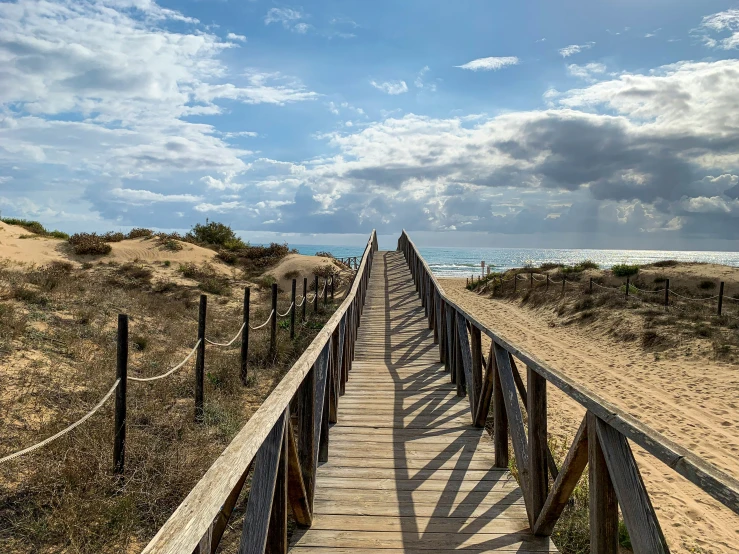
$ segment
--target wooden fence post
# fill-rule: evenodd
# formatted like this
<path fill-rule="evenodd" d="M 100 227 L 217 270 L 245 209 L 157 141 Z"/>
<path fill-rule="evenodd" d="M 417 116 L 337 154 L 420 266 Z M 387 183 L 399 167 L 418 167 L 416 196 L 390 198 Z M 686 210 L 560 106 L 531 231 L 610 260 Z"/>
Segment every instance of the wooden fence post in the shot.
<path fill-rule="evenodd" d="M 665 287 L 665 298 L 664 303 L 666 310 L 669 306 L 669 292 L 670 280 L 666 278 Z"/>
<path fill-rule="evenodd" d="M 499 372 L 495 358 L 494 347 L 489 355 L 494 358 L 490 366 L 493 373 L 493 401 L 494 423 L 493 435 L 494 449 L 494 467 L 499 468 L 508 468 L 509 457 L 508 446 L 508 421 L 506 409 L 504 402 L 504 394 Z"/>
<path fill-rule="evenodd" d="M 335 286 L 335 274 L 332 274 L 331 277 L 331 299 L 332 303 L 334 302 Z"/>
<path fill-rule="evenodd" d="M 546 291 L 548 291 L 550 282 L 550 278 L 548 273 L 546 276 Z"/>
<path fill-rule="evenodd" d="M 241 381 L 245 386 L 247 384 L 248 362 L 248 346 L 250 318 L 250 287 L 246 287 L 244 292 L 243 311 L 243 322 L 244 326 L 241 338 L 241 348 L 240 355 L 241 359 L 240 372 Z"/>
<path fill-rule="evenodd" d="M 517 274 L 514 273 L 513 277 L 514 287 L 514 293 L 517 292 L 517 280 L 518 282 Z"/>
<path fill-rule="evenodd" d="M 200 299 L 198 319 L 198 337 L 199 343 L 196 357 L 195 376 L 195 419 L 196 423 L 202 423 L 204 418 L 204 401 L 203 397 L 204 375 L 205 353 L 206 318 L 207 304 L 207 295 L 201 295 Z"/>
<path fill-rule="evenodd" d="M 271 328 L 270 345 L 270 351 L 269 349 L 270 356 L 274 356 L 276 353 L 276 342 L 277 320 L 277 305 L 278 287 L 277 283 L 272 283 L 272 316 L 270 328 Z"/>
<path fill-rule="evenodd" d="M 303 294 L 302 317 L 303 324 L 306 320 L 307 297 L 307 277 L 305 277 L 303 281 Z"/>
<path fill-rule="evenodd" d="M 594 278 L 590 277 L 589 284 L 589 293 L 592 294 L 593 292 L 593 279 Z"/>
<path fill-rule="evenodd" d="M 533 280 L 533 274 L 534 273 L 530 272 L 530 289 L 533 289 L 534 285 Z"/>
<path fill-rule="evenodd" d="M 115 402 L 114 445 L 113 453 L 115 474 L 120 475 L 124 473 L 125 459 L 126 413 L 127 376 L 128 356 L 128 316 L 124 314 L 118 314 L 118 321 L 117 348 L 117 360 L 116 377 L 120 380 L 116 389 Z"/>
<path fill-rule="evenodd" d="M 562 279 L 562 289 L 561 294 L 564 295 L 565 293 L 566 280 L 566 276 L 563 275 Z"/>
<path fill-rule="evenodd" d="M 324 280 L 324 285 L 323 300 L 324 306 L 327 305 L 328 299 L 328 280 L 326 277 Z"/>
<path fill-rule="evenodd" d="M 628 275 L 626 278 L 626 286 L 625 297 L 628 298 L 629 294 L 630 282 L 630 278 Z"/>
<path fill-rule="evenodd" d="M 602 450 L 601 445 L 597 432 L 597 416 L 588 411 L 587 416 L 588 448 L 590 531 L 591 554 L 616 554 L 618 546 L 618 506 L 616 494 Z"/>
<path fill-rule="evenodd" d="M 537 521 L 548 495 L 547 442 L 547 408 L 546 379 L 527 366 L 527 405 L 529 428 L 528 440 L 530 472 L 530 505 L 533 523 Z"/>
<path fill-rule="evenodd" d="M 720 282 L 720 288 L 718 302 L 718 316 L 722 316 L 722 310 L 724 291 L 725 284 L 722 280 L 722 282 Z"/>
<path fill-rule="evenodd" d="M 295 329 L 296 293 L 296 279 L 292 279 L 291 289 L 291 293 L 292 307 L 290 313 L 290 335 L 291 341 L 295 336 Z"/>
<path fill-rule="evenodd" d="M 315 285 L 314 306 L 314 312 L 316 313 L 318 312 L 319 300 L 319 289 L 318 291 L 319 283 L 319 278 L 316 274 L 315 279 Z"/>

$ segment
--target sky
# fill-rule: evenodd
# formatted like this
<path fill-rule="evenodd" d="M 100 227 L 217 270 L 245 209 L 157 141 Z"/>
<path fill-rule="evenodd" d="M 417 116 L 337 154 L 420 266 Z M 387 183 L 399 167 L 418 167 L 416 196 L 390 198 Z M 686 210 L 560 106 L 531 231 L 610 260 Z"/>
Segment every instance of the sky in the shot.
<path fill-rule="evenodd" d="M 418 0 L 279 2 L 264 0 L 19 0 L 0 3 L 0 209 L 3 217 L 27 217 L 65 231 L 125 229 L 138 226 L 185 230 L 207 218 L 230 224 L 251 242 L 278 241 L 306 244 L 362 244 L 375 228 L 388 248 L 404 227 L 420 245 L 739 250 L 739 2 L 670 0 L 579 0 L 514 2 Z"/>

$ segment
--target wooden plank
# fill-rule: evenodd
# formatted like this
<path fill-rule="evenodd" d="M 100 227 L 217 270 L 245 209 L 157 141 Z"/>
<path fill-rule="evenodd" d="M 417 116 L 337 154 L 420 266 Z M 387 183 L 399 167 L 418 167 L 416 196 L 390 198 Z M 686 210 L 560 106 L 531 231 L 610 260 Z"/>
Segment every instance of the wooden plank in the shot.
<path fill-rule="evenodd" d="M 460 495 L 456 492 L 432 491 L 406 491 L 407 501 L 413 504 L 432 504 L 439 507 L 455 505 L 458 496 L 462 496 L 461 506 L 472 506 L 483 505 L 492 506 L 498 503 L 505 504 L 524 503 L 521 491 L 512 477 L 508 484 L 501 483 L 497 485 L 496 490 L 484 490 L 469 492 Z M 372 491 L 353 489 L 339 489 L 329 490 L 319 487 L 316 493 L 316 500 L 337 501 L 373 502 L 386 503 L 397 503 L 399 491 L 389 490 L 378 490 Z"/>
<path fill-rule="evenodd" d="M 493 439 L 495 454 L 495 463 L 496 467 L 507 468 L 509 463 L 508 438 L 509 434 L 507 412 L 505 406 L 503 387 L 500 377 L 500 373 L 494 351 L 495 343 L 493 343 L 493 350 L 492 355 L 493 363 L 492 367 L 493 371 L 493 402 L 494 422 Z"/>
<path fill-rule="evenodd" d="M 533 527 L 543 507 L 548 495 L 547 442 L 547 409 L 546 380 L 533 370 L 529 369 L 527 378 L 528 382 L 528 396 L 527 400 L 529 432 L 528 438 L 530 473 L 530 488 L 531 526 Z"/>
<path fill-rule="evenodd" d="M 529 473 L 529 462 L 526 432 L 516 390 L 508 353 L 496 344 L 494 350 L 497 365 L 501 383 L 502 394 L 510 427 L 509 428 L 517 463 L 520 479 L 524 492 L 528 491 Z"/>
<path fill-rule="evenodd" d="M 587 416 L 588 448 L 590 532 L 591 554 L 616 554 L 618 547 L 618 509 L 617 498 L 613 486 L 597 432 L 597 416 L 588 411 Z"/>
<path fill-rule="evenodd" d="M 331 548 L 330 553 L 333 554 L 399 554 L 400 551 L 396 549 L 374 548 Z M 490 548 L 486 547 L 480 548 L 465 548 L 465 552 L 472 554 L 505 553 L 515 552 L 519 554 L 525 554 L 533 551 L 517 546 L 505 546 L 497 547 Z M 309 547 L 297 547 L 290 550 L 291 553 L 298 554 L 318 554 L 315 548 Z M 405 554 L 426 554 L 428 549 L 413 549 L 405 548 L 401 551 Z M 548 552 L 558 552 L 553 549 Z"/>
<path fill-rule="evenodd" d="M 471 417 L 474 418 L 475 414 L 475 400 L 472 384 L 472 358 L 467 329 L 466 322 L 461 314 L 457 314 L 456 320 L 458 337 L 461 368 L 464 375 L 464 382 L 469 393 L 469 402 Z"/>
<path fill-rule="evenodd" d="M 396 475 L 386 478 L 362 478 L 352 479 L 344 477 L 332 477 L 321 475 L 321 486 L 330 487 L 334 490 L 369 491 L 375 494 L 379 491 L 412 492 L 412 493 L 453 491 L 463 493 L 478 492 L 488 490 L 496 490 L 500 487 L 504 488 L 511 485 L 502 479 L 511 479 L 506 475 L 500 475 L 496 478 L 486 478 L 476 482 L 472 479 L 463 479 L 465 478 L 443 480 L 437 479 L 403 479 Z"/>
<path fill-rule="evenodd" d="M 483 382 L 482 389 L 475 417 L 475 426 L 482 429 L 485 425 L 490 409 L 490 405 L 493 397 L 494 379 L 494 375 L 497 371 L 493 351 L 493 343 L 491 343 L 490 350 L 486 366 L 485 377 Z"/>
<path fill-rule="evenodd" d="M 555 525 L 565 507 L 583 472 L 588 460 L 588 445 L 587 416 L 582 422 L 577 432 L 559 473 L 553 484 L 552 489 L 549 494 L 533 528 L 535 534 L 551 535 Z"/>
<path fill-rule="evenodd" d="M 286 412 L 285 417 L 286 422 L 283 432 L 281 448 L 279 455 L 278 467 L 268 527 L 266 545 L 264 549 L 265 554 L 286 554 L 288 549 L 287 523 L 288 511 L 288 462 L 289 452 L 287 431 L 290 418 L 289 412 Z"/>
<path fill-rule="evenodd" d="M 283 435 L 287 411 L 283 415 L 273 427 L 257 454 L 255 464 L 255 469 L 251 484 L 239 549 L 239 554 L 264 554 L 267 541 L 267 536 L 276 484 L 280 458 L 283 442 Z"/>
<path fill-rule="evenodd" d="M 287 433 L 288 445 L 288 495 L 293 514 L 297 524 L 300 526 L 310 527 L 312 520 L 310 502 L 303 478 L 303 474 L 300 461 L 298 454 L 298 446 L 294 434 L 292 422 L 288 419 L 288 429 Z"/>
<path fill-rule="evenodd" d="M 638 553 L 652 553 L 656 554 L 669 553 L 669 549 L 657 517 L 644 484 L 629 444 L 623 436 L 605 423 L 596 419 L 597 434 L 618 500 L 634 551 Z"/>
<path fill-rule="evenodd" d="M 489 548 L 487 544 L 494 545 L 503 543 L 515 552 L 550 552 L 552 547 L 550 539 L 525 533 L 493 533 L 489 534 L 477 533 L 469 534 L 425 533 L 420 538 L 417 533 L 383 532 L 316 530 L 302 536 L 294 543 L 295 547 L 305 546 L 339 548 L 421 548 L 434 551 L 446 551 L 475 548 Z"/>
<path fill-rule="evenodd" d="M 499 520 L 483 518 L 461 517 L 419 517 L 408 515 L 399 517 L 381 516 L 364 516 L 320 514 L 315 519 L 313 529 L 331 530 L 342 529 L 349 531 L 403 531 L 409 529 L 416 529 L 420 532 L 430 531 L 438 533 L 455 533 L 459 532 L 470 533 L 512 533 L 526 531 L 528 526 L 524 518 L 508 518 Z"/>
<path fill-rule="evenodd" d="M 462 501 L 449 503 L 439 506 L 433 503 L 423 504 L 418 504 L 411 501 L 399 502 L 361 502 L 354 500 L 317 500 L 315 506 L 315 514 L 317 518 L 319 514 L 335 515 L 377 516 L 388 517 L 401 517 L 411 515 L 415 517 L 429 517 L 442 515 L 446 517 L 471 517 L 479 520 L 484 518 L 496 521 L 507 519 L 517 519 L 528 525 L 525 507 L 520 497 L 517 501 L 510 503 L 486 503 L 478 505 Z"/>
<path fill-rule="evenodd" d="M 470 330 L 471 367 L 471 395 L 474 399 L 472 414 L 473 422 L 476 421 L 477 409 L 478 405 L 481 401 L 482 385 L 483 358 L 482 353 L 481 334 L 478 328 L 472 326 Z"/>
<path fill-rule="evenodd" d="M 298 451 L 304 486 L 311 506 L 314 494 L 316 465 L 315 450 L 315 403 L 316 389 L 315 378 L 316 370 L 312 368 L 298 392 L 298 413 L 297 417 L 299 426 Z"/>

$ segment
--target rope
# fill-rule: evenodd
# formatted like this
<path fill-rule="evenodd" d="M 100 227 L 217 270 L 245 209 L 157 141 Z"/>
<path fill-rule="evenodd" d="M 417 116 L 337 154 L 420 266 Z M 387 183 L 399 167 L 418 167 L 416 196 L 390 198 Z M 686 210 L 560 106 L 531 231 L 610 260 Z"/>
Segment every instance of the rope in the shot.
<path fill-rule="evenodd" d="M 201 342 L 199 339 L 196 344 L 190 352 L 185 359 L 176 366 L 167 372 L 158 376 L 146 378 L 128 377 L 128 380 L 132 381 L 141 382 L 148 382 L 162 379 L 170 375 L 182 367 L 193 355 L 196 351 Z"/>
<path fill-rule="evenodd" d="M 681 295 L 675 292 L 670 291 L 670 294 L 689 301 L 698 302 L 707 301 L 715 299 L 719 297 L 719 295 L 711 296 L 713 297 L 701 298 L 692 298 L 684 296 Z"/>
<path fill-rule="evenodd" d="M 641 289 L 633 285 L 630 285 L 630 287 L 640 292 L 651 294 L 663 294 L 665 290 L 666 289 L 661 289 L 654 291 L 652 291 Z"/>
<path fill-rule="evenodd" d="M 270 321 L 275 312 L 276 311 L 272 310 L 266 321 L 262 324 L 256 327 L 251 326 L 249 327 L 253 330 L 258 330 L 266 326 Z"/>
<path fill-rule="evenodd" d="M 245 327 L 246 323 L 243 323 L 236 335 L 234 336 L 232 340 L 227 343 L 218 343 L 205 338 L 205 341 L 210 344 L 215 346 L 226 347 L 231 346 L 241 334 Z"/>
<path fill-rule="evenodd" d="M 7 462 L 38 449 L 46 445 L 60 437 L 70 432 L 83 423 L 98 411 L 102 407 L 115 391 L 121 379 L 117 379 L 109 391 L 98 403 L 93 409 L 77 421 L 61 431 L 37 444 L 10 455 L 0 458 L 0 464 Z"/>
<path fill-rule="evenodd" d="M 727 296 L 724 296 L 723 299 L 725 302 L 726 300 L 739 303 L 739 298 L 735 298 Z"/>
<path fill-rule="evenodd" d="M 296 308 L 298 308 L 302 306 L 306 299 L 303 295 L 302 298 L 302 300 L 300 302 L 296 304 Z"/>
<path fill-rule="evenodd" d="M 290 306 L 285 313 L 281 314 L 282 313 L 277 312 L 278 317 L 284 317 L 288 315 L 291 311 L 294 305 L 294 301 Z"/>
<path fill-rule="evenodd" d="M 593 282 L 594 285 L 602 289 L 603 289 L 616 292 L 620 292 L 620 290 L 619 288 L 603 286 L 595 282 Z"/>

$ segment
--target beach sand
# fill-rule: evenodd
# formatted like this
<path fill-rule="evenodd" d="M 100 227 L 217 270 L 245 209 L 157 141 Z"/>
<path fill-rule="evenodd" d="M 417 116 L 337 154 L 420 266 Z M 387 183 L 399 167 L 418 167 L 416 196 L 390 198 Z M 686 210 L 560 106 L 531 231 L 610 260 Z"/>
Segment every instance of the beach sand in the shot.
<path fill-rule="evenodd" d="M 674 441 L 734 476 L 739 476 L 739 369 L 736 365 L 703 359 L 670 359 L 658 360 L 635 344 L 619 342 L 605 334 L 582 326 L 560 326 L 555 315 L 520 307 L 514 302 L 491 299 L 465 290 L 465 279 L 439 279 L 448 296 L 501 336 L 587 387 Z M 672 552 L 739 553 L 739 517 L 655 458 L 637 447 L 634 451 L 647 488 Z M 549 432 L 570 442 L 584 414 L 584 408 L 550 384 L 548 388 Z"/>

